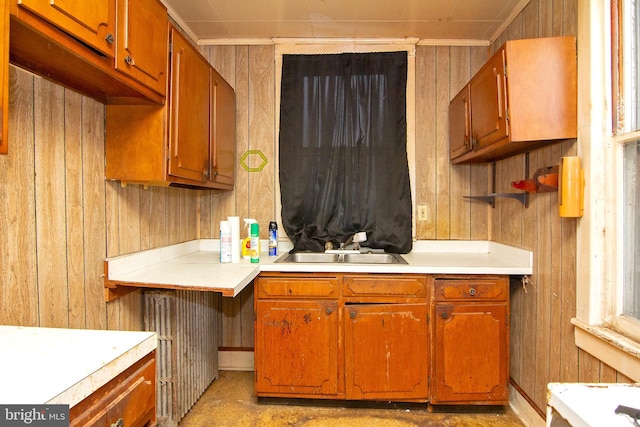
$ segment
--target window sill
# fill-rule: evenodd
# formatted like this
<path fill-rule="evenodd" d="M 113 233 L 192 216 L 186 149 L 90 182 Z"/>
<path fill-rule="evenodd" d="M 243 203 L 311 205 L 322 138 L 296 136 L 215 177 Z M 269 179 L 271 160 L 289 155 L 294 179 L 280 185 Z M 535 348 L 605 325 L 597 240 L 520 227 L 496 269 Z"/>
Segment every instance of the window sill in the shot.
<path fill-rule="evenodd" d="M 608 328 L 601 326 L 590 325 L 574 318 L 571 322 L 575 327 L 575 342 L 577 346 L 631 379 L 636 382 L 640 382 L 640 343 L 632 340 Z"/>

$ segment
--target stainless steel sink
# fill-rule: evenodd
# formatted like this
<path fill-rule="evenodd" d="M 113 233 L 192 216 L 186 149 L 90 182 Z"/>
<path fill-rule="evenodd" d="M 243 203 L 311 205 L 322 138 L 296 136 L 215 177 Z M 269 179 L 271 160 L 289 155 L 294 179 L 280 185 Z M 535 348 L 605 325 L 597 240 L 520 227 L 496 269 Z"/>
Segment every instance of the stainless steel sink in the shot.
<path fill-rule="evenodd" d="M 400 254 L 383 253 L 379 252 L 353 253 L 343 253 L 345 254 L 336 253 L 296 252 L 296 253 L 288 254 L 279 258 L 275 263 L 340 263 L 363 264 L 408 264 Z"/>
<path fill-rule="evenodd" d="M 345 254 L 343 259 L 345 263 L 372 264 L 408 264 L 400 254 L 382 253 L 378 253 L 370 252 L 368 253 L 356 253 Z"/>
<path fill-rule="evenodd" d="M 300 263 L 324 263 L 339 262 L 339 254 L 328 253 L 310 252 L 297 252 L 281 258 L 275 262 Z"/>

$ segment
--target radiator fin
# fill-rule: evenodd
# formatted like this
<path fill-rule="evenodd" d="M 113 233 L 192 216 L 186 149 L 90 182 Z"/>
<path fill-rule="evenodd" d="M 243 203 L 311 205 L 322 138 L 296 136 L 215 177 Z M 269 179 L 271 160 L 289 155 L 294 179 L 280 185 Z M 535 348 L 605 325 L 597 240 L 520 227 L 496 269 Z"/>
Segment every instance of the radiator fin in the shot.
<path fill-rule="evenodd" d="M 218 333 L 220 317 L 220 293 L 174 290 L 150 290 L 144 292 L 145 310 L 145 330 L 157 332 L 158 346 L 156 353 L 157 363 L 157 426 L 175 427 L 211 383 L 218 375 Z"/>

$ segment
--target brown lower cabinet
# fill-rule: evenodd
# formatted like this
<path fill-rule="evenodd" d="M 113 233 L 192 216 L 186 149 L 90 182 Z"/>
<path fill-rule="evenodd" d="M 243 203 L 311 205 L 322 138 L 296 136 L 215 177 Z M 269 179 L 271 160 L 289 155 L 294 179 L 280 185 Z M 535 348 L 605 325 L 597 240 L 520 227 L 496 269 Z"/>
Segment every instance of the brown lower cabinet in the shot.
<path fill-rule="evenodd" d="M 255 387 L 257 396 L 361 400 L 381 400 L 446 404 L 483 404 L 502 405 L 508 403 L 507 383 L 509 376 L 509 278 L 505 276 L 433 276 L 424 274 L 262 273 L 255 281 Z"/>
<path fill-rule="evenodd" d="M 508 276 L 434 276 L 422 274 L 281 273 L 265 272 L 255 280 L 255 392 L 258 397 L 276 397 L 423 402 L 438 404 L 507 404 L 509 331 L 508 326 Z"/>
<path fill-rule="evenodd" d="M 70 426 L 91 426 L 100 427 L 116 426 L 139 427 L 156 425 L 156 375 L 155 350 L 144 357 L 79 403 L 70 409 Z"/>
<path fill-rule="evenodd" d="M 485 277 L 481 278 L 467 277 L 439 277 L 434 282 L 433 335 L 433 346 L 431 404 L 508 404 L 509 352 L 509 293 L 507 277 Z"/>

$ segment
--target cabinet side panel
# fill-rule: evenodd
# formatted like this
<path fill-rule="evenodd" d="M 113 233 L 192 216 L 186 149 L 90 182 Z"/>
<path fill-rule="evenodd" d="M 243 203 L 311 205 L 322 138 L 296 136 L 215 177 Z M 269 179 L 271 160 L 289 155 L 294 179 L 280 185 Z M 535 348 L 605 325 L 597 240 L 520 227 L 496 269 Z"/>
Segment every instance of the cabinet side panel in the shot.
<path fill-rule="evenodd" d="M 507 77 L 509 97 L 509 117 L 518 118 L 510 121 L 511 137 L 512 141 L 576 138 L 577 134 L 577 75 L 575 39 L 571 37 L 560 37 L 529 40 L 520 40 L 508 42 L 506 46 L 507 52 Z"/>
<path fill-rule="evenodd" d="M 115 179 L 125 181 L 143 181 L 152 182 L 164 181 L 166 165 L 165 154 L 166 150 L 163 146 L 166 142 L 164 111 L 163 106 L 119 105 L 107 105 L 106 110 L 106 143 L 105 147 L 106 165 L 105 175 L 107 179 Z"/>

